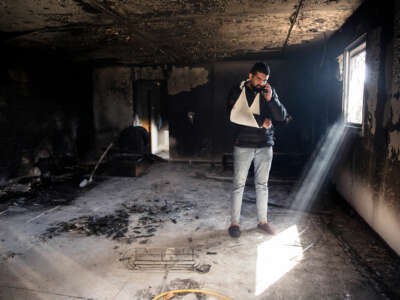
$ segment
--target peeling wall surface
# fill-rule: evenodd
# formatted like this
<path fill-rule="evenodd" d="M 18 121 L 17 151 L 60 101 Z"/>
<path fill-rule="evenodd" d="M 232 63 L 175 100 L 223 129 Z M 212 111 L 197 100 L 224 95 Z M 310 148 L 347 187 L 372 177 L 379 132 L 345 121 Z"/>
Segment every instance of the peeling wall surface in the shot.
<path fill-rule="evenodd" d="M 133 100 L 132 71 L 130 67 L 107 67 L 105 68 L 96 68 L 93 73 L 93 86 L 94 122 L 95 126 L 97 147 L 102 147 L 111 142 L 116 135 L 126 127 L 133 124 Z"/>
<path fill-rule="evenodd" d="M 396 5 L 396 10 L 394 22 L 394 30 L 395 32 L 393 44 L 393 51 L 392 74 L 392 90 L 390 102 L 391 112 L 391 125 L 389 131 L 390 138 L 389 141 L 389 158 L 396 161 L 400 161 L 400 138 L 399 140 L 400 132 L 400 33 L 400 4 L 397 0 Z"/>
<path fill-rule="evenodd" d="M 168 95 L 174 95 L 178 94 L 182 92 L 188 92 L 197 87 L 206 84 L 208 81 L 208 70 L 204 68 L 200 67 L 196 67 L 192 68 L 188 67 L 177 67 L 173 66 L 171 73 L 168 79 Z"/>
<path fill-rule="evenodd" d="M 346 150 L 343 151 L 336 169 L 335 183 L 338 190 L 366 221 L 396 252 L 400 254 L 400 189 L 400 163 L 399 159 L 400 141 L 400 130 L 398 97 L 400 72 L 400 20 L 399 16 L 400 6 L 399 1 L 387 1 L 383 6 L 373 1 L 367 1 L 331 39 L 329 43 L 332 60 L 349 44 L 363 33 L 367 33 L 367 55 L 366 59 L 367 69 L 364 100 L 365 102 L 363 131 L 352 128 L 346 137 Z M 334 101 L 340 101 L 339 97 Z"/>
<path fill-rule="evenodd" d="M 133 68 L 134 76 L 134 80 L 164 80 L 165 78 L 164 72 L 163 68 L 159 66 L 153 67 L 148 66 L 150 67 L 135 67 Z"/>
<path fill-rule="evenodd" d="M 399 161 L 400 159 L 400 131 L 396 130 L 394 131 L 389 132 L 389 158 L 392 160 Z"/>
<path fill-rule="evenodd" d="M 380 60 L 379 60 L 381 48 L 379 46 L 381 38 L 381 28 L 377 28 L 367 34 L 367 46 L 368 50 L 366 54 L 366 64 L 367 74 L 365 82 L 365 102 L 367 106 L 367 114 L 365 119 L 365 128 L 366 126 L 369 135 L 375 135 L 376 127 L 376 110 L 378 94 L 378 88 Z"/>
<path fill-rule="evenodd" d="M 170 136 L 170 154 L 173 159 L 209 159 L 214 147 L 213 142 L 213 128 L 215 128 L 215 121 L 212 117 L 214 106 L 212 91 L 213 87 L 212 74 L 212 66 L 208 65 L 202 65 L 195 68 L 185 67 L 172 67 L 172 71 L 168 80 L 168 113 Z"/>

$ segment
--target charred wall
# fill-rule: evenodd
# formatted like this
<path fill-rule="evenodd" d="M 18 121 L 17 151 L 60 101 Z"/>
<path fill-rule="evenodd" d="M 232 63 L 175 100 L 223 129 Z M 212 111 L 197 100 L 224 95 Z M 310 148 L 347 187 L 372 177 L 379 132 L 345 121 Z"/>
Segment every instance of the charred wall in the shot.
<path fill-rule="evenodd" d="M 179 93 L 169 91 L 168 101 L 172 157 L 179 158 L 187 157 L 191 158 L 220 160 L 223 153 L 232 153 L 234 131 L 226 113 L 226 103 L 229 90 L 234 86 L 247 79 L 251 67 L 258 60 L 243 60 L 237 61 L 217 62 L 199 67 L 207 76 L 197 74 L 187 67 L 187 73 L 181 76 L 197 78 L 197 85 L 186 82 Z M 275 151 L 287 153 L 309 153 L 317 139 L 316 128 L 320 128 L 318 118 L 314 117 L 319 114 L 319 103 L 314 103 L 310 96 L 315 88 L 316 83 L 313 73 L 309 69 L 313 70 L 314 61 L 301 54 L 295 57 L 275 58 L 270 59 L 263 57 L 259 59 L 268 62 L 271 68 L 271 74 L 269 82 L 277 90 L 280 100 L 285 106 L 294 120 L 289 123 L 275 122 L 276 140 Z M 193 115 L 193 120 L 188 116 Z"/>
<path fill-rule="evenodd" d="M 133 124 L 133 91 L 132 68 L 124 66 L 109 66 L 93 68 L 93 108 L 96 145 L 97 150 L 101 149 L 114 140 L 123 129 Z"/>
<path fill-rule="evenodd" d="M 1 141 L 0 160 L 2 171 L 2 177 L 37 175 L 48 170 L 49 161 L 77 160 L 79 157 L 83 157 L 92 146 L 93 128 L 91 93 L 91 73 L 89 68 L 80 64 L 73 65 L 59 58 L 19 50 L 3 53 L 0 71 L 0 137 Z"/>
<path fill-rule="evenodd" d="M 170 154 L 172 158 L 179 159 L 210 159 L 213 148 L 213 130 L 214 126 L 213 111 L 213 106 L 212 65 L 203 65 L 201 66 L 182 66 L 172 67 L 169 73 L 168 84 L 168 111 L 170 134 Z"/>
<path fill-rule="evenodd" d="M 325 53 L 318 47 L 314 56 L 307 55 L 305 50 L 287 56 L 271 57 L 260 57 L 255 60 L 245 59 L 194 65 L 131 66 L 112 66 L 95 69 L 93 74 L 94 82 L 94 108 L 96 135 L 102 147 L 125 127 L 135 123 L 142 126 L 148 131 L 156 132 L 157 141 L 152 139 L 153 147 L 157 142 L 160 150 L 168 148 L 172 159 L 209 160 L 220 161 L 223 153 L 232 153 L 234 131 L 226 113 L 226 104 L 229 91 L 233 86 L 248 78 L 249 71 L 254 63 L 260 60 L 267 61 L 271 68 L 270 82 L 277 91 L 279 98 L 293 118 L 292 122 L 275 122 L 276 139 L 275 152 L 301 154 L 311 153 L 319 138 L 323 133 L 322 127 L 326 126 L 328 109 L 317 93 L 318 89 L 319 67 Z M 169 136 L 167 144 L 162 142 L 163 136 Z"/>
<path fill-rule="evenodd" d="M 233 130 L 226 114 L 226 101 L 230 88 L 248 77 L 249 70 L 256 61 L 263 60 L 268 62 L 271 67 L 270 83 L 276 88 L 280 99 L 293 119 L 289 124 L 276 122 L 276 139 L 275 152 L 307 155 L 311 153 L 329 125 L 341 111 L 341 106 L 337 100 L 341 95 L 341 83 L 336 78 L 337 68 L 336 55 L 333 60 L 329 57 L 326 45 L 318 45 L 297 51 L 292 51 L 285 55 L 269 57 L 264 56 L 253 60 L 245 59 L 187 66 L 183 65 L 168 65 L 148 67 L 134 66 L 98 68 L 94 70 L 94 91 L 96 135 L 108 140 L 125 126 L 137 121 L 149 131 L 153 125 L 148 125 L 149 113 L 154 114 L 153 121 L 160 119 L 161 123 L 158 133 L 160 140 L 168 130 L 170 157 L 174 159 L 209 160 L 220 161 L 223 153 L 232 152 L 233 140 Z M 334 74 L 332 81 L 329 74 Z M 147 106 L 153 102 L 151 109 Z M 104 141 L 103 146 L 108 142 Z"/>
<path fill-rule="evenodd" d="M 341 83 L 338 79 L 338 65 L 337 58 L 349 44 L 363 34 L 366 34 L 366 60 L 367 72 L 364 91 L 364 120 L 361 129 L 349 128 L 346 142 L 346 146 L 336 170 L 335 182 L 338 190 L 346 199 L 360 214 L 386 241 L 394 250 L 400 253 L 400 238 L 398 234 L 400 227 L 400 202 L 398 196 L 400 192 L 399 178 L 400 172 L 398 151 L 400 143 L 398 139 L 400 124 L 398 109 L 398 100 L 400 65 L 399 60 L 400 4 L 396 1 L 389 1 L 379 4 L 374 1 L 366 1 L 360 8 L 330 40 L 327 45 L 327 58 L 320 81 L 320 85 L 325 91 L 327 107 L 330 107 L 328 119 L 331 124 L 341 116 Z M 339 88 L 340 92 L 335 91 Z"/>

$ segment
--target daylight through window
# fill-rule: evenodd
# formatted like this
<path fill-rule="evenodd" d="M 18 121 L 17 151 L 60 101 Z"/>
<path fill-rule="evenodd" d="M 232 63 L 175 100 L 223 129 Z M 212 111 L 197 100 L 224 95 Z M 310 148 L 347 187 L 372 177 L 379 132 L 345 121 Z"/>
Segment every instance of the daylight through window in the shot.
<path fill-rule="evenodd" d="M 345 121 L 349 123 L 361 125 L 363 118 L 363 103 L 364 85 L 366 70 L 365 60 L 366 56 L 366 44 L 364 40 L 363 42 L 359 42 L 347 48 L 344 54 L 345 56 L 345 66 L 344 89 L 344 97 L 343 106 Z"/>

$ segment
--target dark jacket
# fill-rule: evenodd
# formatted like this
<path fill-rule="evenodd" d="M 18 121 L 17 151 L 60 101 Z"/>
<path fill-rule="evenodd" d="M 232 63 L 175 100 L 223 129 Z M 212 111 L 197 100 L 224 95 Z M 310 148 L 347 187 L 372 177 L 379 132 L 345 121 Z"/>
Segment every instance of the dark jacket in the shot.
<path fill-rule="evenodd" d="M 235 138 L 234 143 L 235 146 L 243 147 L 260 148 L 274 145 L 274 132 L 273 125 L 268 129 L 261 127 L 266 117 L 274 121 L 285 121 L 287 114 L 285 107 L 280 103 L 276 91 L 272 87 L 272 96 L 271 101 L 267 102 L 262 94 L 260 97 L 260 115 L 253 115 L 259 127 L 259 128 L 235 124 L 231 122 L 235 130 L 234 137 Z M 231 111 L 242 91 L 239 83 L 230 90 L 227 103 L 227 111 L 228 119 L 230 120 Z M 252 89 L 245 84 L 244 87 L 246 90 L 246 96 L 249 106 L 252 104 L 258 91 Z"/>

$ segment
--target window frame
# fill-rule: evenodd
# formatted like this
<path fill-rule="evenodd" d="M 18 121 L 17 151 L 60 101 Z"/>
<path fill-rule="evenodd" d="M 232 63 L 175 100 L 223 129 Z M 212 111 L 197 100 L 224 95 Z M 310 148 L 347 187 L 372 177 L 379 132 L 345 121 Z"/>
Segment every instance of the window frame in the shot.
<path fill-rule="evenodd" d="M 364 51 L 366 52 L 367 47 L 366 46 L 366 34 L 364 34 L 358 38 L 347 46 L 344 50 L 343 55 L 343 83 L 342 106 L 342 112 L 345 125 L 351 127 L 362 129 L 364 122 L 365 97 L 365 82 L 367 75 L 365 73 L 364 85 L 363 89 L 362 110 L 362 114 L 361 123 L 355 123 L 347 121 L 348 113 L 348 103 L 349 91 L 350 83 L 349 85 L 350 75 L 350 62 L 351 58 L 355 56 Z"/>

